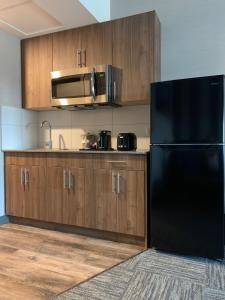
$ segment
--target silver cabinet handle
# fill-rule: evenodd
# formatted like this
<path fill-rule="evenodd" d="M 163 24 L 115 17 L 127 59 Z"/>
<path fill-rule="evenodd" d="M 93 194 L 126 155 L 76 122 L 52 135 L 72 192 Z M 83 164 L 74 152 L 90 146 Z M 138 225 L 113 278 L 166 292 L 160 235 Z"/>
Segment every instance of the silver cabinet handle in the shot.
<path fill-rule="evenodd" d="M 63 170 L 63 187 L 64 189 L 68 188 L 67 181 L 67 170 Z"/>
<path fill-rule="evenodd" d="M 25 187 L 29 182 L 29 171 L 25 168 L 24 172 L 25 174 L 25 181 L 24 179 Z"/>
<path fill-rule="evenodd" d="M 69 171 L 69 175 L 68 173 L 69 181 L 69 187 L 68 185 L 69 189 L 71 189 L 73 188 L 73 176 L 70 170 Z"/>
<path fill-rule="evenodd" d="M 112 191 L 113 193 L 117 193 L 116 186 L 116 180 L 115 179 L 116 175 L 113 171 L 112 174 Z"/>
<path fill-rule="evenodd" d="M 86 67 L 86 51 L 84 48 L 82 51 L 81 49 L 81 54 L 82 58 L 81 62 L 81 66 Z"/>
<path fill-rule="evenodd" d="M 77 51 L 77 65 L 80 67 L 82 67 L 81 56 L 81 51 L 79 48 Z"/>
<path fill-rule="evenodd" d="M 120 173 L 118 173 L 117 176 L 117 193 L 120 194 Z"/>
<path fill-rule="evenodd" d="M 25 182 L 24 181 L 25 178 L 24 177 L 24 170 L 25 169 L 21 168 L 21 185 L 25 186 L 24 185 Z"/>
<path fill-rule="evenodd" d="M 117 94 L 117 88 L 115 80 L 113 83 L 113 99 L 116 100 Z"/>
<path fill-rule="evenodd" d="M 95 70 L 94 67 L 91 73 L 91 92 L 93 99 L 94 101 L 96 96 L 95 85 Z"/>

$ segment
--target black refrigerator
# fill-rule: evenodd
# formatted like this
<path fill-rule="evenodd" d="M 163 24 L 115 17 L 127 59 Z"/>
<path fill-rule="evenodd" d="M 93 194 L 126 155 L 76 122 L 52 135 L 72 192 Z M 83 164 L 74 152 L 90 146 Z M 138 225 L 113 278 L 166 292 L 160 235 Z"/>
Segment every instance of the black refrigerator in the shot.
<path fill-rule="evenodd" d="M 224 105 L 225 79 L 224 75 L 212 76 L 153 83 L 151 87 L 151 137 L 149 167 L 149 239 L 150 247 L 175 253 L 221 259 L 224 257 Z"/>

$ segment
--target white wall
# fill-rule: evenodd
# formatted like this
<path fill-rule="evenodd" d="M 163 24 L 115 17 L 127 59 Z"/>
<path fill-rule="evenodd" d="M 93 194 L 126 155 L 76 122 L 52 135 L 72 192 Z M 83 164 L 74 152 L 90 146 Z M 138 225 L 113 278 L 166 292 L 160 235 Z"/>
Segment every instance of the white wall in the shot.
<path fill-rule="evenodd" d="M 131 0 L 111 0 L 111 18 L 113 19 L 148 11 L 152 10 L 156 10 L 161 22 L 162 36 L 162 80 L 166 80 L 214 74 L 225 74 L 225 68 L 225 4 L 224 0 Z"/>
<path fill-rule="evenodd" d="M 110 0 L 79 0 L 82 5 L 98 20 L 98 22 L 108 21 L 110 18 L 110 4 L 111 4 Z"/>
<path fill-rule="evenodd" d="M 7 105 L 12 106 L 21 107 L 21 69 L 20 48 L 20 39 L 10 34 L 0 30 L 0 105 Z"/>

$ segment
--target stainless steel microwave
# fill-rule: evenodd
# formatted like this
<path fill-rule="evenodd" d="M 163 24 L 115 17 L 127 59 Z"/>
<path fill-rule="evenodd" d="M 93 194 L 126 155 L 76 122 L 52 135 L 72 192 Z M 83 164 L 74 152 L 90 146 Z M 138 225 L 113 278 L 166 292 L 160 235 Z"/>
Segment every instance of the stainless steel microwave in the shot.
<path fill-rule="evenodd" d="M 108 105 L 112 106 L 116 105 L 117 94 L 116 87 L 116 78 L 115 74 L 116 70 L 110 65 L 101 65 L 90 68 L 86 67 L 85 68 L 71 69 L 64 70 L 51 72 L 52 103 L 52 106 L 55 107 L 67 109 L 86 108 Z"/>

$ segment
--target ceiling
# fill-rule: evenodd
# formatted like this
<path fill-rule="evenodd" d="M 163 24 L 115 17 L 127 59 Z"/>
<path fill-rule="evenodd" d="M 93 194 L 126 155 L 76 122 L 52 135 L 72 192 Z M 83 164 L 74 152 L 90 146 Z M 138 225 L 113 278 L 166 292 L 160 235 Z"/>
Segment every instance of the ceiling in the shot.
<path fill-rule="evenodd" d="M 83 26 L 97 22 L 96 18 L 77 0 L 0 0 L 0 29 L 6 30 L 16 35 L 22 39 L 34 36 L 45 34 L 70 28 Z"/>

